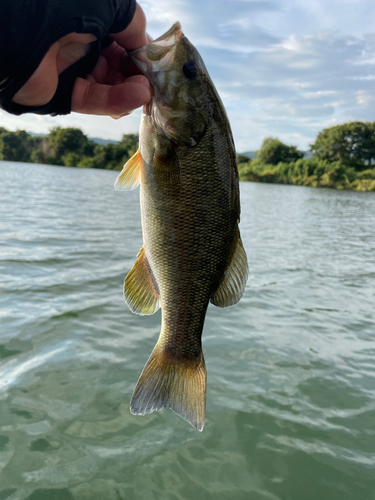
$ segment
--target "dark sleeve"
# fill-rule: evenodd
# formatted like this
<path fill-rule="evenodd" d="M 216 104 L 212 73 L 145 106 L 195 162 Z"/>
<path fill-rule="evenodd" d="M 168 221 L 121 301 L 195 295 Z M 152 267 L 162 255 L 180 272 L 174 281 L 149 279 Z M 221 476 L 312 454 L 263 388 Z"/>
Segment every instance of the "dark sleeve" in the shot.
<path fill-rule="evenodd" d="M 72 32 L 94 34 L 100 43 L 108 39 L 109 33 L 116 33 L 125 29 L 133 18 L 136 4 L 135 0 L 0 0 L 0 106 L 6 109 L 3 104 L 10 101 L 18 90 L 22 87 L 34 72 L 38 66 L 51 45 L 64 36 Z"/>

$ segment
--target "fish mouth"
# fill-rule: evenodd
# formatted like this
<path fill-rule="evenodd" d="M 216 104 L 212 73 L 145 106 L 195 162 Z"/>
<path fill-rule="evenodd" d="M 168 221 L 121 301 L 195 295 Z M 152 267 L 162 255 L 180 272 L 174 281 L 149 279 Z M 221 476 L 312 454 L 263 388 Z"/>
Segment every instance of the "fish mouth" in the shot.
<path fill-rule="evenodd" d="M 176 22 L 167 32 L 143 47 L 129 52 L 129 57 L 149 80 L 153 84 L 155 83 L 152 74 L 163 70 L 168 66 L 173 64 L 177 44 L 184 36 L 179 22 Z"/>

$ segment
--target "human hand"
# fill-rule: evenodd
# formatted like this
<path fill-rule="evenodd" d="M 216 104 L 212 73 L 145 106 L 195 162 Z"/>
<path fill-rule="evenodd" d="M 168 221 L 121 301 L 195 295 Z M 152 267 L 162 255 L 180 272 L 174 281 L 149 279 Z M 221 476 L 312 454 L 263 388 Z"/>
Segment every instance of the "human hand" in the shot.
<path fill-rule="evenodd" d="M 141 8 L 137 5 L 133 20 L 125 30 L 119 33 L 111 35 L 115 42 L 102 52 L 93 71 L 86 79 L 77 78 L 72 94 L 71 110 L 82 113 L 101 115 L 107 115 L 117 118 L 128 114 L 150 100 L 150 84 L 130 60 L 126 53 L 126 49 L 131 50 L 145 45 L 147 41 L 145 30 L 146 24 L 144 13 Z M 94 35 L 86 34 L 70 33 L 51 46 L 37 69 L 27 82 L 13 98 L 14 102 L 28 106 L 40 106 L 49 102 L 57 89 L 59 74 L 84 56 L 90 49 L 89 44 L 95 40 Z"/>
<path fill-rule="evenodd" d="M 146 32 L 146 19 L 141 8 L 138 4 L 132 21 L 124 31 L 111 35 L 114 41 L 108 48 L 103 51 L 92 73 L 84 79 L 77 77 L 72 96 L 72 111 L 91 114 L 108 115 L 117 118 L 129 114 L 135 109 L 148 102 L 151 98 L 150 85 L 146 77 L 140 74 L 139 70 L 131 61 L 127 55 L 126 51 L 142 47 L 148 43 Z"/>

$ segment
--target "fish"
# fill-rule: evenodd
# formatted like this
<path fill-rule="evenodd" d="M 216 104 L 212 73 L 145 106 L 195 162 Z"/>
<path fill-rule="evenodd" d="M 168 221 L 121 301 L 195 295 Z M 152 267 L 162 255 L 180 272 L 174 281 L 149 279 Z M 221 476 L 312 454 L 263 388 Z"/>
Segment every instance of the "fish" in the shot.
<path fill-rule="evenodd" d="M 127 162 L 115 182 L 115 189 L 130 190 L 140 186 L 140 197 L 143 243 L 134 265 L 124 280 L 124 297 L 131 311 L 141 315 L 150 315 L 161 309 L 161 331 L 157 342 L 140 376 L 131 399 L 130 408 L 132 414 L 143 415 L 169 407 L 198 430 L 203 430 L 205 420 L 207 375 L 202 347 L 202 332 L 209 302 L 218 307 L 226 307 L 237 303 L 243 294 L 248 276 L 248 261 L 239 231 L 240 211 L 239 183 L 234 143 L 227 114 L 200 55 L 181 30 L 181 25 L 177 21 L 165 34 L 141 48 L 128 53 L 132 60 L 152 84 L 152 99 L 143 107 L 139 136 L 139 150 Z"/>

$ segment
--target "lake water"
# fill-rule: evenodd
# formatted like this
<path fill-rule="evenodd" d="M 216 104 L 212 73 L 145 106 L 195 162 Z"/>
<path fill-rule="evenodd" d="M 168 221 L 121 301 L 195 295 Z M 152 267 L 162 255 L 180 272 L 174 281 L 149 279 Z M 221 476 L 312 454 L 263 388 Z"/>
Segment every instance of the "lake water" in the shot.
<path fill-rule="evenodd" d="M 242 214 L 241 231 L 249 259 L 250 276 L 242 302 L 227 309 L 209 308 L 202 338 L 208 373 L 206 426 L 201 434 L 168 409 L 140 418 L 129 413 L 129 401 L 139 375 L 157 339 L 160 328 L 160 312 L 148 318 L 131 314 L 122 297 L 123 281 L 142 244 L 138 192 L 114 192 L 113 185 L 117 172 L 76 169 L 2 162 L 0 172 L 0 500 L 375 500 L 375 194 L 249 183 L 241 183 Z"/>

